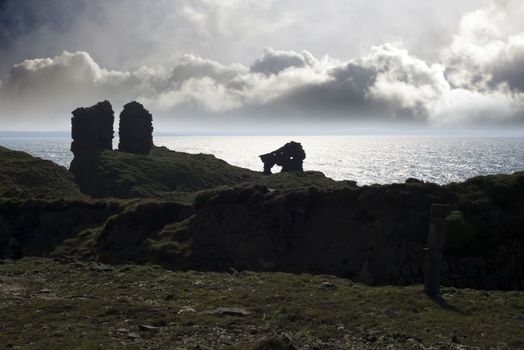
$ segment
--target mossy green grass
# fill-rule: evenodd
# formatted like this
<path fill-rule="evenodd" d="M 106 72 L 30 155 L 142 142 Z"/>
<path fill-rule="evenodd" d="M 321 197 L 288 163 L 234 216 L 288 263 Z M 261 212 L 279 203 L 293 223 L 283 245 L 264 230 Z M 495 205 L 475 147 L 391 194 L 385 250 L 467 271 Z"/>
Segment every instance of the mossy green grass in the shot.
<path fill-rule="evenodd" d="M 302 348 L 335 349 L 378 349 L 481 348 L 518 349 L 524 346 L 522 335 L 524 328 L 524 293 L 443 288 L 442 299 L 431 299 L 424 295 L 421 285 L 369 287 L 331 276 L 300 274 L 240 272 L 224 273 L 198 272 L 174 272 L 154 266 L 119 265 L 111 266 L 75 261 L 60 262 L 41 258 L 25 258 L 15 263 L 0 265 L 0 344 L 6 348 L 33 349 L 254 349 L 261 339 L 285 333 Z M 242 308 L 250 314 L 224 315 L 206 312 L 222 307 Z"/>

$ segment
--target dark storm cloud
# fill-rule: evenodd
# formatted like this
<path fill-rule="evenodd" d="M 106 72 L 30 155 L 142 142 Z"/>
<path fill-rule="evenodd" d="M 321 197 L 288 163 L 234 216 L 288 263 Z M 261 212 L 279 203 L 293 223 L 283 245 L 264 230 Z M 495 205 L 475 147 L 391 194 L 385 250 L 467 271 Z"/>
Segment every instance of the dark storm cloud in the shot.
<path fill-rule="evenodd" d="M 255 61 L 250 68 L 251 72 L 269 74 L 277 74 L 282 71 L 291 67 L 298 68 L 305 67 L 309 62 L 313 60 L 311 54 L 307 53 L 299 54 L 292 51 L 278 51 L 270 48 L 266 48 L 263 57 Z"/>
<path fill-rule="evenodd" d="M 275 109 L 280 108 L 287 113 L 294 112 L 300 114 L 304 114 L 307 110 L 309 114 L 326 116 L 337 115 L 338 117 L 351 116 L 355 117 L 362 116 L 370 116 L 374 108 L 372 100 L 368 98 L 369 90 L 376 78 L 376 70 L 371 68 L 362 67 L 353 63 L 348 63 L 347 65 L 332 69 L 328 74 L 328 80 L 320 83 L 313 83 L 298 87 L 289 91 L 271 102 Z"/>
<path fill-rule="evenodd" d="M 289 90 L 271 102 L 273 106 L 279 106 L 287 111 L 294 111 L 299 114 L 311 114 L 325 118 L 334 117 L 338 119 L 359 120 L 382 119 L 409 121 L 426 121 L 430 119 L 433 111 L 435 102 L 444 94 L 449 87 L 443 76 L 442 68 L 438 65 L 429 65 L 417 58 L 410 55 L 407 51 L 392 45 L 382 45 L 372 49 L 369 55 L 361 58 L 344 63 L 339 63 L 326 71 L 324 80 L 307 83 Z"/>
<path fill-rule="evenodd" d="M 492 77 L 490 80 L 490 84 L 493 88 L 502 84 L 506 84 L 511 91 L 515 93 L 524 93 L 524 34 L 521 38 L 522 42 L 519 46 L 509 50 L 509 51 L 501 61 L 493 68 Z"/>
<path fill-rule="evenodd" d="M 45 1 L 39 0 L 0 0 L 0 50 L 9 49 L 20 37 L 29 35 L 34 32 L 44 27 L 48 30 L 59 33 L 70 29 L 78 14 L 80 14 L 85 8 L 83 1 L 73 0 L 49 0 Z"/>

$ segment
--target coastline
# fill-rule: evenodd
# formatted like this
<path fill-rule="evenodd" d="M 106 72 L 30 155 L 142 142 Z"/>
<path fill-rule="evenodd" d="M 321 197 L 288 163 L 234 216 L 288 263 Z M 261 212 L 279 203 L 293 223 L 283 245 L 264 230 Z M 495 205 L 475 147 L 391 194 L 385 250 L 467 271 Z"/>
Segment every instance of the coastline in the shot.
<path fill-rule="evenodd" d="M 475 176 L 503 173 L 507 174 L 524 169 L 524 138 L 503 138 L 491 137 L 487 139 L 476 137 L 441 137 L 409 136 L 401 138 L 397 136 L 380 137 L 368 136 L 309 136 L 300 138 L 284 136 L 261 137 L 243 136 L 183 136 L 171 137 L 164 136 L 156 138 L 157 145 L 184 152 L 193 153 L 215 154 L 219 158 L 224 159 L 231 164 L 259 172 L 263 167 L 257 156 L 290 140 L 296 139 L 302 142 L 308 152 L 304 165 L 306 170 L 317 170 L 336 180 L 352 179 L 361 185 L 400 183 L 411 177 L 441 184 L 460 182 Z M 25 151 L 68 168 L 74 155 L 70 152 L 70 137 L 46 137 L 37 139 L 0 138 L 0 145 L 10 148 Z M 398 150 L 391 146 L 400 142 Z M 439 158 L 433 152 L 438 152 L 443 156 Z M 118 143 L 117 138 L 114 142 L 115 148 Z"/>

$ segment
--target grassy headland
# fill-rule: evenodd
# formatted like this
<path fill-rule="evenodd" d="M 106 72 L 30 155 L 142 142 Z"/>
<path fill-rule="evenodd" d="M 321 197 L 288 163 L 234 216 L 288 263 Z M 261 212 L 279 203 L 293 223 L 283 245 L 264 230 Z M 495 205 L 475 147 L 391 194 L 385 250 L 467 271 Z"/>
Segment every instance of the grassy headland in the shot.
<path fill-rule="evenodd" d="M 524 172 L 507 175 L 484 176 L 445 186 L 418 182 L 360 187 L 326 178 L 321 172 L 283 173 L 268 175 L 232 166 L 210 155 L 191 155 L 156 147 L 146 156 L 104 150 L 94 165 L 92 182 L 104 194 L 95 200 L 81 193 L 67 169 L 20 152 L 0 148 L 0 257 L 6 253 L 10 240 L 16 239 L 26 258 L 0 266 L 0 347 L 24 349 L 293 349 L 406 349 L 523 348 L 524 296 L 523 291 L 489 291 L 480 289 L 522 290 L 524 285 L 522 270 L 524 258 Z M 443 284 L 477 289 L 443 287 L 442 299 L 429 299 L 421 292 L 422 267 L 431 203 L 450 204 L 443 272 Z M 353 281 L 381 285 L 373 288 Z"/>
<path fill-rule="evenodd" d="M 35 157 L 23 152 L 15 151 L 0 146 L 0 197 L 10 198 L 27 199 L 33 198 L 38 199 L 58 199 L 62 198 L 83 200 L 87 198 L 79 189 L 75 183 L 72 175 L 67 169 L 52 162 Z"/>
<path fill-rule="evenodd" d="M 119 198 L 150 198 L 179 201 L 190 203 L 199 191 L 213 189 L 222 189 L 240 185 L 252 185 L 256 184 L 265 185 L 277 189 L 287 189 L 306 188 L 312 186 L 323 188 L 342 188 L 347 187 L 346 183 L 332 180 L 317 172 L 291 173 L 281 173 L 263 177 L 262 173 L 231 165 L 224 161 L 208 154 L 191 154 L 173 151 L 163 147 L 153 147 L 149 155 L 140 155 L 108 150 L 102 151 L 99 156 L 82 165 L 82 170 L 90 174 L 79 183 L 84 192 L 96 198 L 114 197 Z"/>
<path fill-rule="evenodd" d="M 155 147 L 147 156 L 105 150 L 92 166 L 96 169 L 91 183 L 108 192 L 106 198 L 77 200 L 29 200 L 10 198 L 0 200 L 0 233 L 1 253 L 11 238 L 17 238 L 26 255 L 65 255 L 116 263 L 130 262 L 158 264 L 171 269 L 223 270 L 232 267 L 242 270 L 327 273 L 375 284 L 418 284 L 423 278 L 423 263 L 431 203 L 448 203 L 451 209 L 445 255 L 444 280 L 447 285 L 494 289 L 522 289 L 524 285 L 521 266 L 523 261 L 524 173 L 479 177 L 446 186 L 413 181 L 403 184 L 379 185 L 354 188 L 350 183 L 334 181 L 317 172 L 291 172 L 264 176 L 260 173 L 232 166 L 210 155 L 192 155 Z M 42 177 L 53 177 L 57 167 L 65 179 L 69 175 L 66 170 L 17 151 L 13 156 L 25 160 L 0 171 L 4 177 L 34 172 L 43 173 Z M 53 189 L 54 183 L 28 184 L 27 194 Z M 61 195 L 63 181 L 57 185 L 57 195 Z"/>

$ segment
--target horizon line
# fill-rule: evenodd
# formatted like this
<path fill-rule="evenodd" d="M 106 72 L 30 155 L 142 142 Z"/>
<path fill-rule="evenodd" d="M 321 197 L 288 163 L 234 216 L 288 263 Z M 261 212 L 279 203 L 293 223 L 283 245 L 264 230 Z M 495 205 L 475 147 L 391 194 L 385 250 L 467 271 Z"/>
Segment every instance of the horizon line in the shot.
<path fill-rule="evenodd" d="M 416 136 L 495 136 L 518 137 L 524 137 L 524 129 L 509 129 L 505 128 L 501 129 L 471 128 L 434 128 L 430 129 L 422 128 L 393 128 L 364 127 L 358 128 L 336 130 L 329 129 L 312 131 L 306 130 L 290 130 L 272 131 L 268 130 L 254 131 L 245 131 L 247 130 L 233 131 L 218 130 L 216 131 L 205 130 L 159 131 L 153 132 L 153 136 L 159 137 L 178 136 L 182 137 L 187 136 L 393 136 L 397 135 Z M 71 135 L 71 130 L 46 130 L 42 131 L 28 130 L 0 130 L 0 137 L 67 137 Z M 115 132 L 114 138 L 118 139 L 118 133 Z"/>

